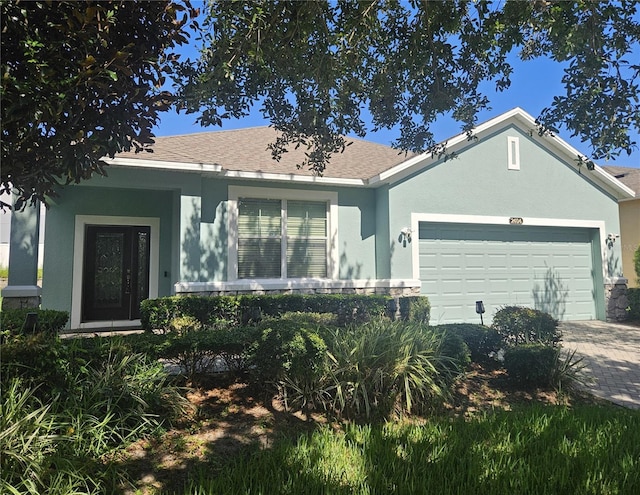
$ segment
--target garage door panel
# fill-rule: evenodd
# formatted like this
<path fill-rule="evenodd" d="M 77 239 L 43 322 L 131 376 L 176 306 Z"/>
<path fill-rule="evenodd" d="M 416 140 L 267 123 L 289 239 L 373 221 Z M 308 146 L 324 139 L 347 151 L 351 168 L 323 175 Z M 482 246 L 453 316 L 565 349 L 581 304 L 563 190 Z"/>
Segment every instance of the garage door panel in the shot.
<path fill-rule="evenodd" d="M 457 282 L 445 280 L 441 282 L 440 287 L 441 292 L 444 296 L 449 295 L 456 297 L 458 297 L 458 293 L 459 294 L 464 292 L 463 284 L 461 282 Z"/>
<path fill-rule="evenodd" d="M 475 313 L 475 300 L 484 300 L 488 319 L 501 305 L 516 304 L 544 308 L 562 319 L 595 319 L 594 274 L 591 247 L 591 234 L 589 229 L 509 226 L 495 226 L 421 223 L 419 231 L 420 276 L 424 293 L 430 297 L 434 322 L 477 321 L 479 317 Z"/>

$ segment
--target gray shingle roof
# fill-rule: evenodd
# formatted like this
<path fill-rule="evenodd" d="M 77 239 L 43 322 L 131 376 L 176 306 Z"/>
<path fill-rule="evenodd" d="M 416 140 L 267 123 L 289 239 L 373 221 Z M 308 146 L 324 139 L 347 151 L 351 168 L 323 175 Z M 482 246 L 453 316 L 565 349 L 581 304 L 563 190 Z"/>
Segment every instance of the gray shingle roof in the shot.
<path fill-rule="evenodd" d="M 277 131 L 269 127 L 255 127 L 243 129 L 200 133 L 174 136 L 156 137 L 152 153 L 143 152 L 139 153 L 130 152 L 117 154 L 116 158 L 120 158 L 201 164 L 218 165 L 227 170 L 237 171 L 312 176 L 312 172 L 306 169 L 298 169 L 296 165 L 304 160 L 304 150 L 302 146 L 297 150 L 292 149 L 278 162 L 272 159 L 268 144 L 273 143 L 277 136 Z M 323 175 L 325 177 L 344 179 L 368 179 L 416 155 L 405 153 L 387 146 L 355 138 L 348 138 L 349 145 L 343 153 L 334 154 Z"/>
<path fill-rule="evenodd" d="M 640 196 L 640 168 L 636 168 L 615 166 L 604 166 L 603 169 L 635 192 L 636 197 Z"/>

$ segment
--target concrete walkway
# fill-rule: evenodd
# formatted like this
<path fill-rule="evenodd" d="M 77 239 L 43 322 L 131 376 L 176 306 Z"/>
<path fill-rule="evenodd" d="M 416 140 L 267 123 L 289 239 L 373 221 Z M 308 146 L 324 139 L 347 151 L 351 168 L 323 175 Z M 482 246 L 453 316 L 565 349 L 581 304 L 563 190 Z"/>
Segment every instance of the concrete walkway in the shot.
<path fill-rule="evenodd" d="M 593 383 L 589 383 L 586 388 L 595 395 L 625 407 L 640 409 L 640 327 L 631 325 L 608 323 L 600 321 L 586 321 L 582 322 L 561 322 L 560 327 L 563 333 L 563 347 L 567 349 L 576 350 L 576 356 L 583 356 L 587 366 L 584 371 L 593 379 Z"/>

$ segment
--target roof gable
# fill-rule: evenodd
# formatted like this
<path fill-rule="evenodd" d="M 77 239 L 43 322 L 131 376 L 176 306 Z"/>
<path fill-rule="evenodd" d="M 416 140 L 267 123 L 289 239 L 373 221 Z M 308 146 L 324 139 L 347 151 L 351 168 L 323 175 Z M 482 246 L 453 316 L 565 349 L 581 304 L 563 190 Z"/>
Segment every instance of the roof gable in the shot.
<path fill-rule="evenodd" d="M 481 124 L 473 130 L 471 139 L 463 132 L 446 141 L 446 153 L 453 156 L 476 144 L 478 140 L 485 138 L 508 126 L 515 126 L 528 135 L 542 147 L 561 157 L 576 170 L 580 167 L 579 161 L 587 162 L 588 158 L 556 135 L 550 135 L 540 136 L 537 131 L 537 126 L 534 118 L 520 108 L 517 107 L 505 113 Z M 413 157 L 383 172 L 369 181 L 372 186 L 378 183 L 390 184 L 403 179 L 444 159 L 429 153 L 424 153 Z M 596 164 L 594 170 L 588 172 L 584 166 L 583 177 L 595 183 L 619 199 L 626 199 L 634 196 L 633 190 L 606 172 Z"/>

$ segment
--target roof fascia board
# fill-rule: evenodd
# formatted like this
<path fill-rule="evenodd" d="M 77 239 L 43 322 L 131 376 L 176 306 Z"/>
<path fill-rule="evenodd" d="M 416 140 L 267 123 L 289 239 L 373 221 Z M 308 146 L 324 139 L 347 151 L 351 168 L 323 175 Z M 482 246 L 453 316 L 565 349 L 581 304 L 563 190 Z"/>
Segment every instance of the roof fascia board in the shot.
<path fill-rule="evenodd" d="M 168 170 L 180 172 L 188 172 L 208 174 L 215 174 L 227 178 L 255 180 L 260 180 L 272 182 L 312 183 L 316 184 L 342 186 L 357 187 L 362 187 L 367 185 L 363 179 L 332 178 L 313 176 L 307 176 L 292 174 L 284 174 L 238 171 L 228 170 L 219 165 L 213 164 L 177 162 L 124 158 L 102 158 L 109 165 L 119 167 Z"/>
<path fill-rule="evenodd" d="M 614 195 L 620 200 L 634 199 L 636 195 L 635 191 L 630 188 L 620 181 L 606 172 L 606 171 L 596 164 L 593 172 L 597 177 L 600 182 L 617 192 L 618 193 Z"/>
<path fill-rule="evenodd" d="M 619 201 L 620 203 L 633 201 L 635 200 L 639 200 L 640 198 L 640 194 L 639 194 L 635 196 L 636 197 L 620 199 Z"/>
<path fill-rule="evenodd" d="M 174 162 L 152 160 L 121 158 L 102 158 L 104 162 L 112 166 L 158 169 L 177 171 L 188 172 L 215 173 L 220 173 L 223 169 L 220 165 L 200 163 Z"/>

